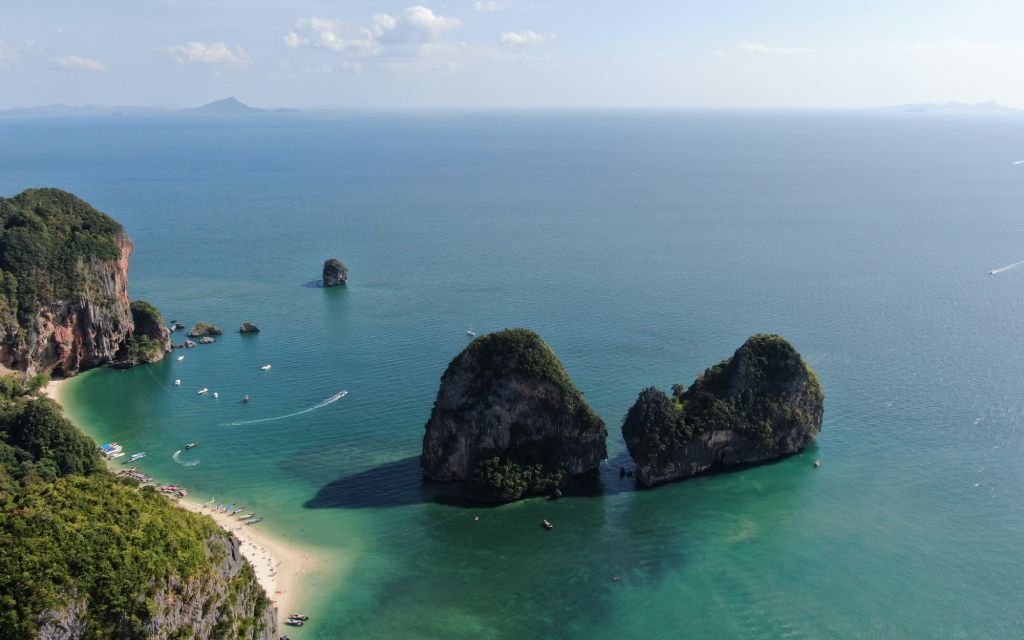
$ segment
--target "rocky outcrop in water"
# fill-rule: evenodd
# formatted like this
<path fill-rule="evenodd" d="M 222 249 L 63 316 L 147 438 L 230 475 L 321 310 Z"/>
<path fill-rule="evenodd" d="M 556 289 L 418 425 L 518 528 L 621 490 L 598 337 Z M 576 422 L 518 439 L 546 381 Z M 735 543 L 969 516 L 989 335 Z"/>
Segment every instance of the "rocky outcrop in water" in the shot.
<path fill-rule="evenodd" d="M 259 333 L 260 331 L 258 326 L 251 322 L 245 322 L 240 325 L 239 332 L 243 334 L 250 333 Z"/>
<path fill-rule="evenodd" d="M 270 640 L 276 637 L 277 615 L 258 583 L 251 565 L 242 558 L 238 539 L 226 534 L 212 535 L 206 541 L 209 556 L 214 568 L 211 573 L 184 580 L 161 577 L 156 579 L 149 597 L 151 616 L 140 622 L 147 640 L 174 640 L 185 637 L 200 640 L 226 639 L 243 640 Z M 87 601 L 73 598 L 62 609 L 43 612 L 39 619 L 39 640 L 77 640 L 96 636 L 87 634 L 90 618 Z M 109 637 L 134 637 L 127 622 L 123 634 Z"/>
<path fill-rule="evenodd" d="M 552 350 L 536 333 L 523 329 L 508 329 L 477 338 L 451 362 L 443 376 L 431 416 L 426 426 L 421 461 L 424 477 L 438 482 L 463 482 L 466 496 L 477 501 L 504 502 L 565 488 L 570 478 L 592 472 L 606 456 L 606 427 L 600 418 L 593 412 L 569 378 Z"/>
<path fill-rule="evenodd" d="M 207 336 L 219 335 L 223 334 L 223 330 L 215 325 L 205 322 L 197 322 L 190 330 L 187 335 L 191 338 Z"/>
<path fill-rule="evenodd" d="M 132 332 L 125 341 L 117 356 L 115 364 L 121 367 L 131 366 L 159 361 L 172 347 L 170 336 L 171 332 L 166 326 L 160 313 L 154 306 L 145 301 L 138 300 L 132 302 L 130 306 L 134 327 Z"/>
<path fill-rule="evenodd" d="M 621 431 L 637 467 L 637 476 L 641 484 L 650 486 L 683 479 L 711 470 L 772 460 L 801 450 L 814 440 L 822 425 L 824 406 L 824 395 L 816 375 L 787 341 L 776 335 L 758 334 L 747 340 L 732 357 L 710 368 L 688 388 L 675 385 L 671 396 L 653 387 L 642 391 L 626 417 Z"/>
<path fill-rule="evenodd" d="M 347 284 L 348 269 L 340 260 L 333 258 L 325 261 L 323 266 L 322 277 L 322 283 L 324 287 L 331 287 Z"/>
<path fill-rule="evenodd" d="M 133 336 L 133 322 L 127 295 L 128 261 L 134 247 L 118 223 L 72 194 L 55 189 L 30 189 L 11 199 L 0 198 L 0 364 L 15 370 L 69 376 L 85 369 L 114 362 L 127 348 L 126 342 Z"/>

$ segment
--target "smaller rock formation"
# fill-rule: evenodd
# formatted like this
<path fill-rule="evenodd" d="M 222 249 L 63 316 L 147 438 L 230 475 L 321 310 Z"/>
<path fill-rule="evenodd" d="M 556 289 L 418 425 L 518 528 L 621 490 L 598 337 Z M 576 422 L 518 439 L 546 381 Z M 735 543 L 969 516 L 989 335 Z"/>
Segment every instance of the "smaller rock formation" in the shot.
<path fill-rule="evenodd" d="M 476 338 L 452 361 L 443 376 L 424 439 L 421 463 L 425 477 L 440 482 L 463 482 L 467 498 L 484 502 L 507 502 L 531 495 L 543 495 L 565 488 L 570 477 L 591 473 L 606 456 L 606 427 L 600 418 L 593 412 L 569 378 L 552 350 L 536 333 L 523 329 L 508 329 Z"/>
<path fill-rule="evenodd" d="M 211 335 L 220 335 L 224 332 L 220 328 L 212 324 L 204 322 L 197 322 L 192 328 L 187 335 L 190 337 L 199 337 Z"/>
<path fill-rule="evenodd" d="M 250 333 L 259 333 L 260 331 L 257 325 L 251 322 L 245 322 L 240 325 L 239 332 L 243 334 Z"/>
<path fill-rule="evenodd" d="M 197 346 L 197 343 L 191 340 L 186 340 L 183 347 L 188 349 L 193 348 Z"/>
<path fill-rule="evenodd" d="M 347 282 L 348 269 L 340 260 L 334 258 L 325 260 L 322 275 L 323 287 L 331 287 L 341 285 L 345 285 Z"/>
<path fill-rule="evenodd" d="M 202 344 L 211 344 L 215 342 L 215 339 L 209 336 L 204 336 L 199 339 L 199 343 Z"/>
<path fill-rule="evenodd" d="M 170 331 L 166 326 L 160 313 L 152 304 L 141 300 L 137 300 L 130 303 L 133 326 L 132 332 L 125 340 L 118 352 L 113 364 L 118 367 L 122 368 L 134 366 L 140 364 L 157 362 L 172 348 L 170 337 Z"/>
<path fill-rule="evenodd" d="M 763 462 L 800 451 L 814 440 L 822 425 L 825 398 L 816 375 L 787 341 L 776 335 L 758 334 L 747 340 L 732 357 L 708 369 L 688 389 L 674 384 L 672 396 L 652 387 L 644 390 L 626 416 L 622 430 L 629 451 L 636 463 L 639 483 L 649 486 L 684 479 L 706 471 L 735 465 Z"/>

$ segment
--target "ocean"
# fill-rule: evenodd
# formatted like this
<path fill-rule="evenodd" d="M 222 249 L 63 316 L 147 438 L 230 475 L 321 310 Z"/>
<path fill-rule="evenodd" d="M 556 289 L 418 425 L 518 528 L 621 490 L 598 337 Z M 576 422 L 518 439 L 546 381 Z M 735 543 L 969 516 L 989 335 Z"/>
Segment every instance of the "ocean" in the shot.
<path fill-rule="evenodd" d="M 0 193 L 8 197 L 30 186 L 56 186 L 75 193 L 120 221 L 134 241 L 129 294 L 156 304 L 168 320 L 213 322 L 226 330 L 217 341 L 145 368 L 89 371 L 65 387 L 72 416 L 90 435 L 150 454 L 138 466 L 164 481 L 184 484 L 201 500 L 215 495 L 266 516 L 260 525 L 284 540 L 319 550 L 326 562 L 304 580 L 307 627 L 288 631 L 291 638 L 363 638 L 1024 638 L 1024 340 L 1024 267 L 988 273 L 1024 259 L 1024 165 L 1024 128 L 1016 118 L 850 112 L 668 111 L 415 111 L 230 117 L 0 118 Z M 417 455 L 442 372 L 476 332 L 529 327 L 545 338 L 609 429 L 609 457 L 596 494 L 486 508 L 442 503 L 420 479 Z M 687 384 L 758 331 L 786 336 L 818 372 L 827 396 L 823 431 L 811 449 L 779 462 L 644 491 L 617 473 L 629 461 L 619 426 L 641 388 Z M 345 288 L 317 288 L 322 262 L 332 256 L 348 264 L 351 279 Z M 238 335 L 243 320 L 257 323 L 259 335 Z M 202 386 L 220 393 L 220 399 L 195 395 Z M 200 446 L 171 457 L 192 439 Z"/>

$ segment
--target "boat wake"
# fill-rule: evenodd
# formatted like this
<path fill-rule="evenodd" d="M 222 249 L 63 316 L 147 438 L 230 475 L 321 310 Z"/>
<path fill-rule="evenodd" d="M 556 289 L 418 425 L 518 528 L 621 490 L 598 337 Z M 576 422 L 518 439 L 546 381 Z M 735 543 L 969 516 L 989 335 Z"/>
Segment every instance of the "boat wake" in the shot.
<path fill-rule="evenodd" d="M 996 275 L 1015 268 L 1024 265 L 1024 260 L 999 268 L 989 271 L 990 275 Z"/>
<path fill-rule="evenodd" d="M 252 420 L 238 421 L 223 423 L 217 426 L 238 426 L 277 421 L 302 415 L 325 407 L 343 398 L 348 394 L 347 390 L 342 390 L 336 394 L 317 404 L 297 412 L 275 417 Z"/>
<path fill-rule="evenodd" d="M 199 464 L 199 460 L 187 462 L 181 460 L 180 457 L 182 450 L 178 450 L 172 455 L 172 459 L 178 464 L 189 467 L 194 466 Z"/>

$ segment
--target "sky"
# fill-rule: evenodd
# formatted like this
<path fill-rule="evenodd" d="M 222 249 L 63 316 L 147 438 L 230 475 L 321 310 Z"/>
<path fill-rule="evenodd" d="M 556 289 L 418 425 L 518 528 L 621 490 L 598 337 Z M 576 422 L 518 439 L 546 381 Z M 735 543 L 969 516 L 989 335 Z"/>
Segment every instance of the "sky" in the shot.
<path fill-rule="evenodd" d="M 957 2 L 904 0 L 873 1 L 663 0 L 377 0 L 0 0 L 0 108 L 54 104 L 194 106 L 229 96 L 262 107 L 644 108 L 649 107 L 808 108 L 857 108 L 921 102 L 988 101 L 1024 108 L 1024 1 Z"/>

